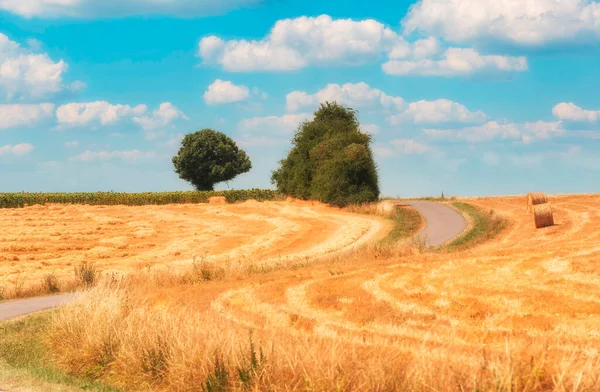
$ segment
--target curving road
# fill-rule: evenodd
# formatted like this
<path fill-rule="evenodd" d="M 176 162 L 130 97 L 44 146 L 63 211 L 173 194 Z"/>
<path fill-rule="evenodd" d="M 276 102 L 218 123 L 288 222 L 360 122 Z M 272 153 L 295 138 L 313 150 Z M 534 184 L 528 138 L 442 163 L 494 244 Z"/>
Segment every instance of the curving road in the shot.
<path fill-rule="evenodd" d="M 467 221 L 462 215 L 453 209 L 445 205 L 438 203 L 426 201 L 412 201 L 404 203 L 413 207 L 423 216 L 426 221 L 426 227 L 418 236 L 424 239 L 427 246 L 434 247 L 442 245 L 459 236 L 467 228 Z"/>

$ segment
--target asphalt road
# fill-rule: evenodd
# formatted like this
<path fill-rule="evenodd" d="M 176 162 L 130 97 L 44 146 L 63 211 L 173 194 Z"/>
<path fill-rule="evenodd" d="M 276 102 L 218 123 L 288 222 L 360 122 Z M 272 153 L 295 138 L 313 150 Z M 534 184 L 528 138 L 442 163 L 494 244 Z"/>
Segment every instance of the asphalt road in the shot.
<path fill-rule="evenodd" d="M 467 226 L 467 221 L 462 215 L 453 209 L 442 204 L 428 201 L 411 201 L 406 203 L 416 209 L 426 220 L 426 228 L 418 235 L 424 239 L 427 246 L 432 247 L 440 246 L 457 237 L 464 231 Z"/>
<path fill-rule="evenodd" d="M 27 299 L 8 302 L 4 303 L 0 303 L 0 321 L 6 320 L 24 315 L 49 309 L 59 306 L 76 298 L 77 294 L 64 294 L 52 296 Z"/>

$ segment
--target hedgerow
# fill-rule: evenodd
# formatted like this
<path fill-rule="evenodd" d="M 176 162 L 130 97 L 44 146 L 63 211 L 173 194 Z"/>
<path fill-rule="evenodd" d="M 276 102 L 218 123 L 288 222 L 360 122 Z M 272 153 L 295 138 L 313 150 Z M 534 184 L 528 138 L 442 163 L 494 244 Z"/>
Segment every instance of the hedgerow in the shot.
<path fill-rule="evenodd" d="M 231 203 L 253 199 L 260 201 L 278 200 L 282 198 L 281 194 L 272 190 L 252 189 L 250 190 L 207 191 L 148 192 L 140 193 L 104 192 L 82 193 L 30 193 L 26 192 L 14 193 L 0 193 L 0 208 L 20 208 L 34 205 L 57 204 L 111 205 L 124 205 L 131 206 L 177 204 L 207 203 L 210 197 L 223 196 Z"/>

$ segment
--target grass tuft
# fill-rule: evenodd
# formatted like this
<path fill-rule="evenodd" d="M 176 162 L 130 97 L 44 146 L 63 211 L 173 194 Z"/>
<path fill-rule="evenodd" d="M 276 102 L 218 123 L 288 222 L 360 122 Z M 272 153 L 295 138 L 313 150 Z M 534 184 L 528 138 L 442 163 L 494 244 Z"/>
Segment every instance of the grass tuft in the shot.
<path fill-rule="evenodd" d="M 467 203 L 461 202 L 453 202 L 453 206 L 463 213 L 468 215 L 471 219 L 472 223 L 472 228 L 467 232 L 445 247 L 450 250 L 459 250 L 469 248 L 491 240 L 495 238 L 507 227 L 508 223 L 507 219 L 499 215 L 493 210 L 483 211 Z"/>

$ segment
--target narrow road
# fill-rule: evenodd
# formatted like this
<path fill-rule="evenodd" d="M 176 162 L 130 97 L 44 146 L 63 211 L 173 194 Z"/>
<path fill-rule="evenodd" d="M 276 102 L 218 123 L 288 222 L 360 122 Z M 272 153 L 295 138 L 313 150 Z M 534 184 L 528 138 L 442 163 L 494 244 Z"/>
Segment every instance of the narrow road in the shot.
<path fill-rule="evenodd" d="M 445 205 L 438 203 L 426 201 L 411 201 L 406 203 L 416 209 L 426 220 L 426 228 L 418 235 L 425 240 L 425 242 L 428 247 L 440 246 L 457 237 L 464 231 L 467 226 L 467 221 L 462 215 L 453 209 Z"/>
<path fill-rule="evenodd" d="M 34 298 L 14 301 L 4 303 L 0 303 L 0 321 L 6 320 L 24 315 L 50 309 L 59 306 L 76 298 L 77 294 L 63 294 L 54 296 Z"/>

